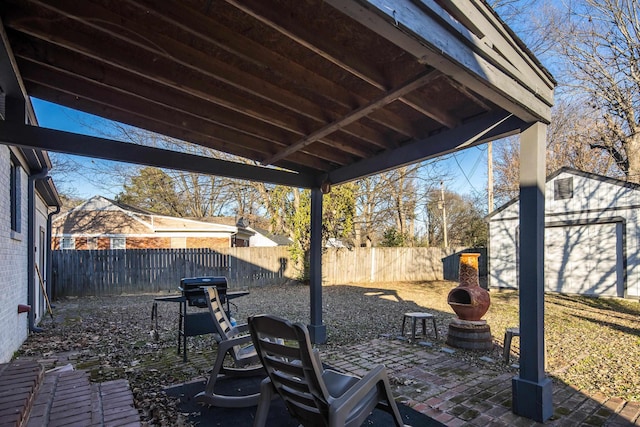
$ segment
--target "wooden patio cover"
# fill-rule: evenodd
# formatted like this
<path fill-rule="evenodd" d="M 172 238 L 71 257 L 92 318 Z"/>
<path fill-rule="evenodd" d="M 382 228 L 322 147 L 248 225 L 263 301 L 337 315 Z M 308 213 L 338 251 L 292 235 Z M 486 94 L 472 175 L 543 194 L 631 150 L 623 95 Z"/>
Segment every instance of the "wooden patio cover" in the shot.
<path fill-rule="evenodd" d="M 0 121 L 0 142 L 11 145 L 280 184 L 313 189 L 313 234 L 319 237 L 322 192 L 335 185 L 533 128 L 531 147 L 544 146 L 544 125 L 549 122 L 555 81 L 483 0 L 37 0 L 3 0 L 1 4 L 0 83 L 4 121 Z M 244 164 L 39 128 L 28 98 L 32 96 L 248 159 Z M 321 327 L 319 266 L 312 273 L 312 296 L 320 317 L 312 313 L 312 327 Z M 534 327 L 530 336 L 523 330 L 523 348 L 530 340 L 535 346 L 534 358 L 539 358 L 540 327 Z M 533 187 L 539 187 L 540 163 L 532 164 Z M 539 209 L 539 197 L 523 198 Z M 319 265 L 317 238 L 315 263 Z M 538 361 L 531 366 L 539 374 Z"/>

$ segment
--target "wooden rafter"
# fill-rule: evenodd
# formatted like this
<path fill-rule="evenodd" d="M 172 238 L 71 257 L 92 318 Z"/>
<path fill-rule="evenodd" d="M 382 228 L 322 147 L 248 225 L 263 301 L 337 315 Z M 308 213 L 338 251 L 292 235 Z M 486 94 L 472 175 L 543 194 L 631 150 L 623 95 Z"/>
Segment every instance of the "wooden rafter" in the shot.
<path fill-rule="evenodd" d="M 268 165 L 276 162 L 326 136 L 349 124 L 354 122 L 368 115 L 374 111 L 421 87 L 427 83 L 440 75 L 440 73 L 430 70 L 420 75 L 411 81 L 406 83 L 395 89 L 388 92 L 381 97 L 364 106 L 357 109 L 338 120 L 323 127 L 313 132 L 304 138 L 294 143 L 270 158 L 265 160 L 263 164 Z"/>
<path fill-rule="evenodd" d="M 293 3 L 286 0 L 230 0 L 206 6 L 202 0 L 88 0 L 81 2 L 73 0 L 7 0 L 0 13 L 29 94 L 78 109 L 265 164 L 322 176 L 404 148 L 489 114 L 513 107 L 520 118 L 544 117 L 546 94 L 525 86 L 529 82 L 546 82 L 544 72 L 525 69 L 536 65 L 502 27 L 500 22 L 475 0 L 410 1 L 404 0 L 307 0 Z M 404 86 L 428 70 L 438 70 L 421 84 Z M 504 50 L 518 51 L 520 58 L 506 60 Z M 467 12 L 478 19 L 464 18 Z"/>

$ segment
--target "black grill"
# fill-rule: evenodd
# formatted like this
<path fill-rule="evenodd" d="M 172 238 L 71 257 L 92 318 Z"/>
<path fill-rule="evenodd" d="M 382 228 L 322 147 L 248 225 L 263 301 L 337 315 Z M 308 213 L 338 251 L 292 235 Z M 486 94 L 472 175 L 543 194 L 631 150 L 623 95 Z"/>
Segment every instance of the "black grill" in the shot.
<path fill-rule="evenodd" d="M 215 276 L 211 277 L 205 277 L 181 278 L 179 290 L 186 299 L 189 306 L 193 306 L 203 308 L 207 308 L 207 303 L 204 288 L 202 287 L 213 286 L 217 288 L 221 303 L 225 304 L 228 285 L 227 278 L 223 276 Z"/>

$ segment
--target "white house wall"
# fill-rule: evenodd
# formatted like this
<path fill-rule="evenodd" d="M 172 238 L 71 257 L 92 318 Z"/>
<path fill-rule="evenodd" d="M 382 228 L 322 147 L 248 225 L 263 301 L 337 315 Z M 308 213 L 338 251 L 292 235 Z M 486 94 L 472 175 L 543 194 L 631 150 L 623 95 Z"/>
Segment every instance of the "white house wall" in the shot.
<path fill-rule="evenodd" d="M 22 170 L 20 178 L 20 198 L 21 216 L 20 233 L 13 233 L 11 229 L 10 201 L 10 151 L 7 146 L 0 145 L 0 197 L 3 201 L 0 205 L 0 326 L 0 364 L 9 361 L 14 353 L 28 336 L 28 322 L 27 313 L 18 314 L 18 304 L 27 304 L 27 233 L 28 225 L 27 174 Z"/>
<path fill-rule="evenodd" d="M 604 277 L 612 275 L 611 255 L 617 253 L 622 261 L 616 272 L 620 277 L 622 285 L 626 282 L 626 296 L 630 298 L 640 298 L 640 261 L 637 254 L 640 247 L 640 225 L 638 215 L 640 207 L 640 190 L 611 182 L 568 172 L 564 172 L 547 182 L 545 207 L 547 231 L 544 236 L 551 246 L 552 253 L 545 253 L 546 270 L 553 269 L 551 264 L 559 262 L 557 257 L 562 255 L 561 248 L 553 248 L 555 236 L 560 236 L 558 227 L 569 227 L 563 232 L 578 232 L 584 234 L 586 239 L 572 256 L 582 253 L 585 269 L 590 269 Z M 489 228 L 490 238 L 489 282 L 491 287 L 517 287 L 517 243 L 519 203 L 516 201 L 490 218 Z M 554 200 L 554 180 L 573 177 L 573 199 Z M 611 284 L 602 284 L 586 293 L 606 294 L 605 289 L 611 290 Z M 571 288 L 576 289 L 576 285 L 569 285 L 567 289 Z"/>
<path fill-rule="evenodd" d="M 257 233 L 256 233 L 249 238 L 249 246 L 252 247 L 273 247 L 278 246 L 278 244 L 265 236 L 261 234 Z"/>

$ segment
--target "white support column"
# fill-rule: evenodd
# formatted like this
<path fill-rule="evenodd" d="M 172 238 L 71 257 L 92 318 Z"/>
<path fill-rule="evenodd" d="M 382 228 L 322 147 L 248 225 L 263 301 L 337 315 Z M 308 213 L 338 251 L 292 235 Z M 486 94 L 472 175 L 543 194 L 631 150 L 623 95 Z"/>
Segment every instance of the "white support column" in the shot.
<path fill-rule="evenodd" d="M 521 133 L 520 166 L 520 247 L 519 279 L 520 331 L 520 374 L 512 379 L 513 403 L 513 413 L 524 416 L 542 423 L 553 415 L 552 397 L 552 384 L 550 379 L 545 376 L 544 327 L 544 245 L 545 223 L 545 183 L 546 125 L 538 122 L 531 125 Z"/>

